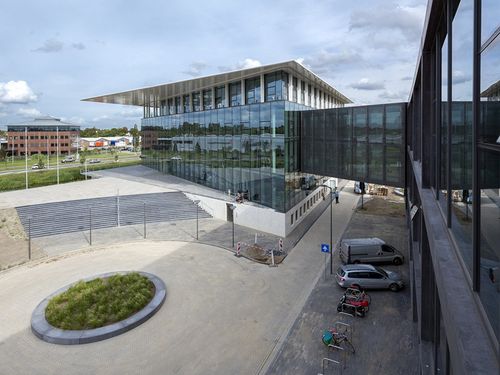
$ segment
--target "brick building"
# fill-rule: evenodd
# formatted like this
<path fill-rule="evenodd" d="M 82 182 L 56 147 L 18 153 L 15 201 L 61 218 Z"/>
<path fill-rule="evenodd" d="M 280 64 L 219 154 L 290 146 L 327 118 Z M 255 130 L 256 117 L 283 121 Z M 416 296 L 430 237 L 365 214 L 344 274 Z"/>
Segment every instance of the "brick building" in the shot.
<path fill-rule="evenodd" d="M 8 142 L 7 149 L 8 154 L 16 156 L 37 154 L 56 154 L 59 150 L 59 154 L 67 154 L 76 153 L 77 150 L 80 127 L 70 123 L 64 122 L 59 119 L 48 116 L 42 116 L 33 120 L 7 126 L 7 138 Z"/>

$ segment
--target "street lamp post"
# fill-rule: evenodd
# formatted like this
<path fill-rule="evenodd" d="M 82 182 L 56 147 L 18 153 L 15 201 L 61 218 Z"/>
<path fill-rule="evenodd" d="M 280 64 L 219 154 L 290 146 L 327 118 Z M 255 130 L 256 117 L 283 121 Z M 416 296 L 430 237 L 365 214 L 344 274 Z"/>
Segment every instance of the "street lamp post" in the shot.
<path fill-rule="evenodd" d="M 199 210 L 199 206 L 200 200 L 195 200 L 193 201 L 196 206 L 196 240 L 198 240 L 198 231 L 199 227 L 198 223 L 199 213 L 198 215 Z"/>
<path fill-rule="evenodd" d="M 322 187 L 330 189 L 330 244 L 330 274 L 333 274 L 333 251 L 332 242 L 333 242 L 332 238 L 333 234 L 332 235 L 333 223 L 333 215 L 332 211 L 333 203 L 333 190 L 330 186 L 326 185 L 325 186 L 324 184 L 319 186 Z"/>
<path fill-rule="evenodd" d="M 231 209 L 232 213 L 232 246 L 234 249 L 234 243 L 235 245 L 234 238 L 234 212 L 237 206 L 234 204 L 232 204 L 228 206 Z"/>

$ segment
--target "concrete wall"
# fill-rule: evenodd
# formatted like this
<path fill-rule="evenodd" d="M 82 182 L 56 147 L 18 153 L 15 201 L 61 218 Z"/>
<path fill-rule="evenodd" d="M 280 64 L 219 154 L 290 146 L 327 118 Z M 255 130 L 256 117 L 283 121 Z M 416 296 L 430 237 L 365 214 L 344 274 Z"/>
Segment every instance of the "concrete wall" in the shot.
<path fill-rule="evenodd" d="M 320 192 L 324 192 L 326 199 L 329 199 L 330 190 L 327 188 L 318 187 L 318 188 L 314 190 L 305 198 L 284 214 L 285 235 L 288 235 L 300 225 L 300 224 L 319 203 L 323 200 L 323 196 Z M 310 199 L 314 197 L 318 193 L 320 193 L 319 197 L 313 204 L 307 209 L 307 203 L 306 206 L 306 211 L 300 215 L 300 208 Z M 292 225 L 291 218 L 292 213 L 294 216 Z M 297 218 L 296 220 L 295 212 L 297 212 Z M 336 187 L 336 181 L 335 183 Z"/>
<path fill-rule="evenodd" d="M 247 203 L 237 204 L 234 213 L 234 220 L 235 224 L 240 225 L 260 231 L 276 235 L 282 237 L 286 237 L 285 220 L 285 214 L 277 212 L 273 209 L 260 206 L 257 207 Z M 184 193 L 190 200 L 200 200 L 199 206 L 215 218 L 223 220 L 227 220 L 227 203 L 231 203 L 236 204 L 232 201 L 227 201 L 189 193 Z"/>
<path fill-rule="evenodd" d="M 284 238 L 290 234 L 313 210 L 323 199 L 323 191 L 326 199 L 329 199 L 330 190 L 326 188 L 318 187 L 299 203 L 286 213 L 280 213 L 271 208 L 260 206 L 255 206 L 248 203 L 236 204 L 232 200 L 224 200 L 188 193 L 184 193 L 190 200 L 200 200 L 199 206 L 215 218 L 226 221 L 227 219 L 227 203 L 232 203 L 237 205 L 234 214 L 234 220 L 235 224 L 240 225 L 260 231 L 276 235 Z M 337 186 L 338 180 L 333 178 L 324 183 L 333 188 Z M 307 201 L 312 198 L 319 192 L 318 199 L 307 208 Z M 306 204 L 306 209 L 300 216 L 300 208 Z M 292 225 L 290 217 L 293 213 L 294 219 Z M 297 211 L 297 219 L 295 219 L 295 212 Z"/>

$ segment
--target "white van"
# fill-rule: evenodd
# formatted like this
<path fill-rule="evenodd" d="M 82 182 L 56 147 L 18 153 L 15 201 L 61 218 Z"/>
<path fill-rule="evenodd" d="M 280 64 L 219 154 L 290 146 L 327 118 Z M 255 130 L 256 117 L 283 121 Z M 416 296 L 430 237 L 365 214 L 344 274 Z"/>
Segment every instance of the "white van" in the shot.
<path fill-rule="evenodd" d="M 342 240 L 339 253 L 340 258 L 344 264 L 370 263 L 383 262 L 389 262 L 398 265 L 402 264 L 404 261 L 404 257 L 402 253 L 393 247 L 387 244 L 382 240 L 378 238 L 362 238 L 358 239 L 348 239 Z"/>

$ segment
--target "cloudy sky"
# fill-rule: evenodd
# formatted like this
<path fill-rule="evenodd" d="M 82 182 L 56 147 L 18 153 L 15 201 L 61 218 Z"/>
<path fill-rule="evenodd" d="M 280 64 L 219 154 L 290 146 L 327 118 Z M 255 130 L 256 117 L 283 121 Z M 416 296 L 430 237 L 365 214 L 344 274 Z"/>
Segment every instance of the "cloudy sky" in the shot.
<path fill-rule="evenodd" d="M 225 0 L 186 1 L 62 0 L 3 1 L 0 14 L 0 43 L 2 50 L 0 61 L 0 127 L 42 114 L 59 117 L 86 127 L 107 127 L 139 125 L 142 112 L 139 108 L 97 103 L 81 102 L 82 98 L 201 76 L 234 69 L 295 59 L 301 62 L 358 104 L 403 101 L 407 100 L 414 73 L 425 13 L 426 0 L 342 0 L 293 0 L 255 1 Z"/>

